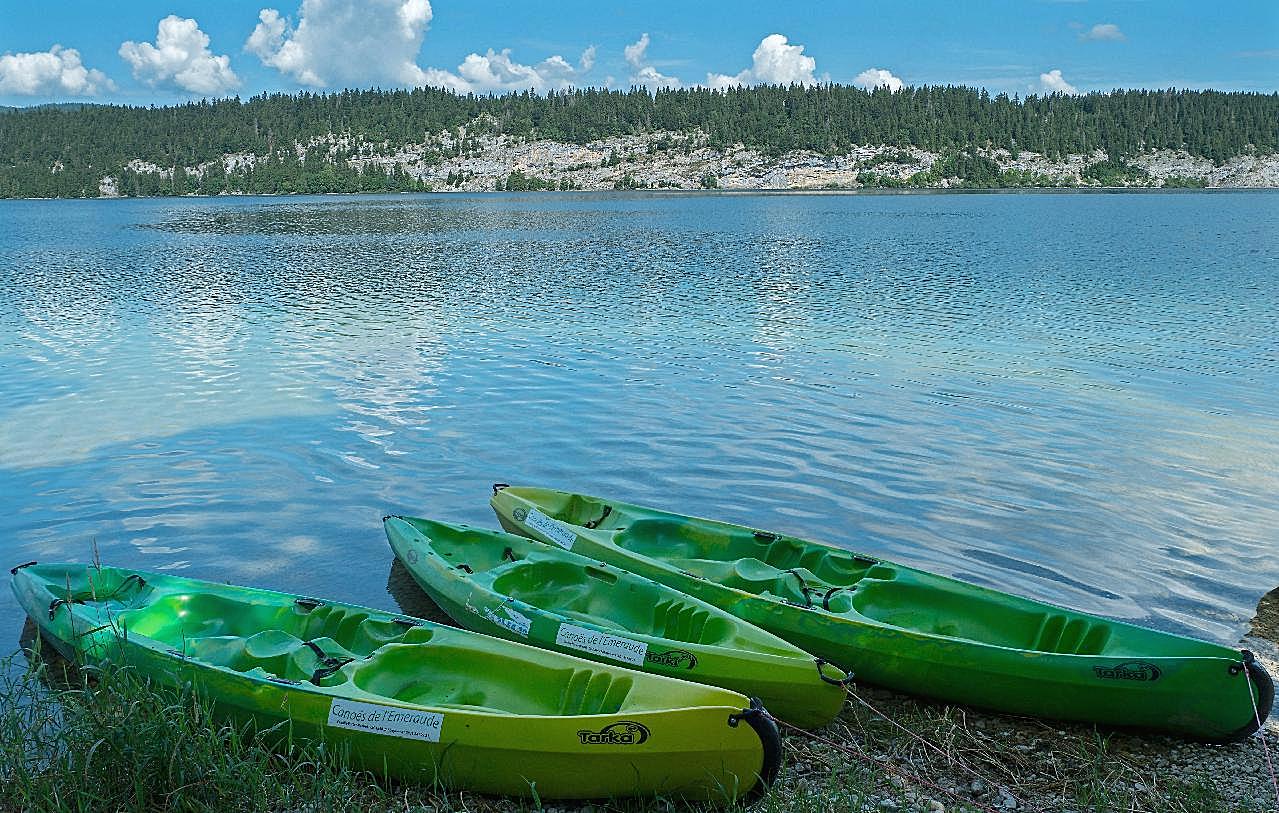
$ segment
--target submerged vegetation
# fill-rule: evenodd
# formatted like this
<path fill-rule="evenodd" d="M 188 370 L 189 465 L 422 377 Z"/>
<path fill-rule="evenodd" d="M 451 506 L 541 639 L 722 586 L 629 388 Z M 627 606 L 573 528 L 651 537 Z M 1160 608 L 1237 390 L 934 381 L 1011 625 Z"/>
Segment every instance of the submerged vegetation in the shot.
<path fill-rule="evenodd" d="M 344 755 L 317 744 L 290 742 L 287 730 L 256 731 L 251 725 L 232 725 L 215 716 L 209 702 L 188 690 L 155 685 L 130 670 L 80 671 L 59 660 L 35 661 L 27 671 L 1 662 L 0 707 L 0 809 L 19 811 L 279 811 L 382 811 L 412 813 L 539 811 L 710 811 L 668 799 L 573 803 L 483 797 L 464 791 L 394 782 L 351 767 Z M 774 789 L 751 810 L 761 813 L 851 811 L 988 811 L 994 809 L 1097 811 L 1126 810 L 1135 813 L 1262 813 L 1269 792 L 1260 772 L 1260 743 L 1254 740 L 1224 749 L 1159 738 L 1099 734 L 1083 726 L 1061 727 L 914 701 L 885 692 L 858 690 L 838 720 L 812 737 L 792 730 L 785 737 L 785 766 Z M 1242 754 L 1257 766 L 1229 762 Z"/>
<path fill-rule="evenodd" d="M 1114 165 L 1096 169 L 1095 178 L 1113 178 L 1124 158 L 1157 149 L 1179 151 L 1220 164 L 1244 153 L 1272 154 L 1279 151 L 1279 94 L 1173 90 L 1014 97 L 961 87 L 915 87 L 893 92 L 835 85 L 809 87 L 766 86 L 715 91 L 699 88 L 660 91 L 591 89 L 496 96 L 461 95 L 435 88 L 262 95 L 159 107 L 93 105 L 33 107 L 0 113 L 0 197 L 98 196 L 101 179 L 113 177 L 119 195 L 424 190 L 421 179 L 369 159 L 394 157 L 405 144 L 422 145 L 416 157 L 425 167 L 478 152 L 483 136 L 584 144 L 608 138 L 654 134 L 648 157 L 694 149 L 691 139 L 672 139 L 670 133 L 702 133 L 701 145 L 717 151 L 740 145 L 773 157 L 801 149 L 828 156 L 842 155 L 861 144 L 896 148 L 868 165 L 917 162 L 904 148 L 914 147 L 946 155 L 969 186 L 1021 185 L 1025 178 L 1003 179 L 976 150 L 1032 151 L 1051 160 L 1103 151 Z M 564 186 L 548 179 L 504 176 L 504 188 L 555 188 Z M 610 166 L 639 158 L 612 154 Z"/>

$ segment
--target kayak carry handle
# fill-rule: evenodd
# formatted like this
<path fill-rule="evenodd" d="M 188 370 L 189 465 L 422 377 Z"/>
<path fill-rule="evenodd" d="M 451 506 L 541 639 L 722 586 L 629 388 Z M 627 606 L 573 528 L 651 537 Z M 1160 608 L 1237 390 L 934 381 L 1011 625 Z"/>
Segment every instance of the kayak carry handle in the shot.
<path fill-rule="evenodd" d="M 319 681 L 334 674 L 347 664 L 353 662 L 355 658 L 347 657 L 331 656 L 327 654 L 313 641 L 307 640 L 302 643 L 312 650 L 320 660 L 321 665 L 313 673 L 310 679 L 311 683 L 318 685 Z"/>
<path fill-rule="evenodd" d="M 18 565 L 10 569 L 11 575 L 15 575 L 20 570 L 27 567 L 33 566 L 37 564 L 37 560 L 34 560 Z"/>
<path fill-rule="evenodd" d="M 57 609 L 61 606 L 66 605 L 68 606 L 74 603 L 84 604 L 84 602 L 78 599 L 62 598 L 57 598 L 50 602 L 48 613 L 50 621 L 54 619 Z"/>
<path fill-rule="evenodd" d="M 492 483 L 492 489 L 493 495 L 496 496 L 500 491 L 510 487 L 510 484 L 506 483 Z"/>
<path fill-rule="evenodd" d="M 300 597 L 295 599 L 294 604 L 299 607 L 309 612 L 319 607 L 323 606 L 324 602 L 311 598 Z"/>
<path fill-rule="evenodd" d="M 596 519 L 589 521 L 584 524 L 584 527 L 588 529 L 596 529 L 612 512 L 612 507 L 608 505 L 605 505 L 602 514 Z"/>
<path fill-rule="evenodd" d="M 819 657 L 815 657 L 814 659 L 820 679 L 827 683 L 846 689 L 853 683 L 855 675 L 851 672 L 846 672 L 844 679 L 840 680 L 829 676 L 824 673 L 823 666 L 833 664 Z"/>

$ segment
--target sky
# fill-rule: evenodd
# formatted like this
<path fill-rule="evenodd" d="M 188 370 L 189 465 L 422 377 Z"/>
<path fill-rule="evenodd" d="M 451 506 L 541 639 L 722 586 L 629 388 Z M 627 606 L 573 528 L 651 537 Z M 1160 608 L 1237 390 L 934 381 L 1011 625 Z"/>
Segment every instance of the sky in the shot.
<path fill-rule="evenodd" d="M 1118 88 L 1197 88 L 1279 92 L 1279 0 L 1208 3 L 1177 0 L 954 0 L 796 3 L 711 0 L 672 2 L 444 0 L 228 0 L 201 3 L 175 0 L 0 2 L 0 106 L 87 101 L 145 105 L 266 92 L 430 85 L 483 93 L 593 86 L 681 87 L 835 82 L 866 87 L 935 84 L 969 85 L 1010 94 L 1077 93 Z"/>

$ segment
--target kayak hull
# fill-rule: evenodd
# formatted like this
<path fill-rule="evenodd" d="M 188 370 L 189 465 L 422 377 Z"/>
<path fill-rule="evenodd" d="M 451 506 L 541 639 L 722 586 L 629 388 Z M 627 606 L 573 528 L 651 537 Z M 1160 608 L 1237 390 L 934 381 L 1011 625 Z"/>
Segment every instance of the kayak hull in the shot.
<path fill-rule="evenodd" d="M 758 699 L 770 713 L 796 726 L 812 728 L 827 724 L 841 712 L 846 695 L 842 682 L 844 674 L 791 644 L 706 603 L 647 579 L 521 536 L 410 517 L 388 517 L 383 521 L 390 545 L 413 579 L 453 620 L 467 629 L 556 651 L 675 678 L 727 688 Z"/>
<path fill-rule="evenodd" d="M 680 589 L 855 673 L 860 680 L 911 694 L 1031 716 L 1157 730 L 1210 741 L 1232 741 L 1254 733 L 1271 709 L 1274 691 L 1270 678 L 1249 653 L 1029 600 L 833 547 L 766 532 L 585 496 L 532 488 L 502 488 L 491 500 L 503 528 L 550 542 L 547 529 L 577 552 Z M 587 515 L 604 517 L 594 528 L 574 522 Z"/>
<path fill-rule="evenodd" d="M 16 597 L 40 629 L 41 636 L 85 662 L 126 665 L 166 686 L 193 685 L 225 718 L 253 721 L 260 730 L 283 722 L 292 737 L 348 748 L 353 764 L 383 776 L 493 794 L 564 799 L 654 795 L 726 802 L 760 792 L 778 767 L 765 761 L 766 751 L 777 751 L 763 714 L 736 693 L 631 672 L 459 630 L 364 608 L 156 574 L 72 565 L 52 565 L 19 571 L 12 582 Z M 283 619 L 248 637 L 218 633 L 238 607 L 240 632 L 248 619 Z M 147 590 L 113 603 L 91 600 L 132 579 Z M 338 667 L 312 654 L 311 643 L 328 653 L 348 652 L 356 657 Z M 59 585 L 69 582 L 75 599 L 68 604 Z M 293 636 L 300 628 L 325 634 Z"/>

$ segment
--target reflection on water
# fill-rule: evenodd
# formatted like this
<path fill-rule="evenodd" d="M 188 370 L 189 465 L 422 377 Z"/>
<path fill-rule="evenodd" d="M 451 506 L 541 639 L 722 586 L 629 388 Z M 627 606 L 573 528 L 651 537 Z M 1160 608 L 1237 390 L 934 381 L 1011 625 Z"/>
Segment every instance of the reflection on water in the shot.
<path fill-rule="evenodd" d="M 408 570 L 398 558 L 393 558 L 389 570 L 386 587 L 388 593 L 401 612 L 409 616 L 452 626 L 458 626 L 418 585 Z"/>
<path fill-rule="evenodd" d="M 379 518 L 397 511 L 492 525 L 486 498 L 491 481 L 543 483 L 815 537 L 1034 597 L 1232 643 L 1245 630 L 1258 596 L 1279 582 L 1279 354 L 1273 320 L 1279 309 L 1279 197 L 1263 194 L 1157 196 L 484 196 L 0 203 L 0 551 L 12 561 L 86 559 L 94 542 L 108 562 L 387 606 L 421 592 L 385 579 L 390 556 Z M 6 590 L 0 597 L 0 622 L 20 615 Z"/>

